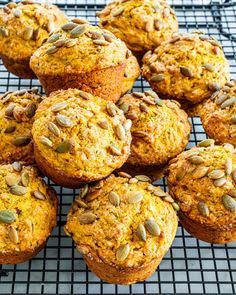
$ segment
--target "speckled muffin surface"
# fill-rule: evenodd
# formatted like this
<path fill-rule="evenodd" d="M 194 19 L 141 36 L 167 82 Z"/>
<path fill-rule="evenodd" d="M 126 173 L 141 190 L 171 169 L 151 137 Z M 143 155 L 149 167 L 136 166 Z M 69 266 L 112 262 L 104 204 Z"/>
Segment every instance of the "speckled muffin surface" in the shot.
<path fill-rule="evenodd" d="M 162 100 L 152 91 L 148 91 L 144 93 L 138 93 L 128 94 L 122 97 L 119 101 L 120 108 L 124 110 L 127 118 L 132 120 L 131 132 L 132 136 L 131 153 L 128 159 L 127 163 L 134 165 L 163 165 L 169 160 L 183 151 L 187 144 L 191 129 L 191 126 L 188 120 L 187 114 L 174 102 L 167 100 Z"/>
<path fill-rule="evenodd" d="M 33 88 L 31 89 L 21 90 L 13 92 L 8 92 L 0 96 L 0 163 L 11 163 L 15 161 L 23 161 L 29 164 L 34 163 L 34 158 L 32 136 L 31 132 L 35 113 L 37 108 L 39 104 L 42 100 L 42 98 L 38 93 L 38 88 Z"/>
<path fill-rule="evenodd" d="M 193 148 L 188 151 L 181 154 L 173 161 L 169 168 L 168 183 L 171 196 L 177 201 L 180 207 L 179 213 L 179 217 L 182 224 L 193 236 L 210 243 L 218 243 L 222 244 L 235 241 L 236 237 L 235 231 L 236 227 L 236 192 L 235 188 L 236 174 L 236 151 L 233 145 L 229 144 L 222 146 L 214 145 L 214 140 L 208 139 L 200 143 L 199 146 Z"/>
<path fill-rule="evenodd" d="M 66 22 L 67 22 L 67 18 L 63 12 L 62 12 L 54 5 L 43 3 L 44 4 L 36 3 L 34 5 L 33 1 L 23 1 L 18 4 L 12 2 L 8 4 L 2 9 L 0 9 L 0 55 L 4 64 L 11 73 L 23 78 L 35 78 L 34 74 L 29 67 L 29 61 L 31 56 L 36 49 L 40 47 L 53 31 L 58 28 Z"/>
<path fill-rule="evenodd" d="M 105 9 L 97 13 L 100 18 L 100 26 L 109 30 L 126 43 L 129 48 L 134 52 L 144 54 L 147 50 L 152 50 L 158 46 L 163 42 L 171 38 L 173 32 L 178 32 L 178 22 L 175 13 L 165 1 L 147 0 L 130 0 L 128 1 L 115 1 L 106 6 Z"/>
<path fill-rule="evenodd" d="M 23 262 L 30 259 L 38 253 L 45 244 L 48 237 L 56 224 L 57 206 L 58 202 L 56 194 L 53 189 L 48 187 L 41 177 L 39 177 L 37 169 L 31 166 L 22 166 L 19 162 L 15 162 L 11 165 L 0 165 L 0 189 L 1 193 L 0 204 L 0 264 L 14 264 Z"/>
<path fill-rule="evenodd" d="M 215 139 L 218 143 L 230 143 L 236 145 L 236 92 L 236 86 L 234 82 L 230 82 L 219 91 L 217 91 L 213 94 L 211 98 L 204 102 L 201 115 L 201 120 L 204 128 L 206 132 L 210 137 Z"/>
<path fill-rule="evenodd" d="M 147 182 L 148 178 L 143 175 L 132 178 L 128 175 L 122 173 L 123 177 L 116 177 L 112 175 L 106 179 L 100 182 L 94 187 L 84 187 L 80 195 L 75 202 L 69 212 L 65 229 L 66 233 L 72 237 L 76 244 L 78 250 L 83 256 L 89 268 L 93 271 L 102 279 L 110 283 L 125 284 L 131 284 L 145 279 L 153 273 L 172 243 L 177 229 L 177 217 L 172 205 L 169 201 L 173 201 L 170 197 L 159 188 L 153 186 Z"/>
<path fill-rule="evenodd" d="M 144 64 L 143 69 L 143 75 L 150 84 L 153 89 L 163 98 L 169 98 L 178 100 L 189 101 L 193 103 L 197 103 L 210 97 L 213 92 L 221 88 L 229 79 L 229 64 L 225 57 L 221 46 L 216 40 L 209 36 L 204 35 L 199 32 L 189 34 L 177 35 L 173 36 L 172 40 L 163 43 L 152 52 L 147 52 L 143 59 Z"/>
<path fill-rule="evenodd" d="M 127 159 L 130 151 L 131 136 L 129 126 L 122 111 L 117 108 L 114 103 L 106 101 L 92 95 L 76 89 L 70 89 L 56 92 L 42 102 L 37 110 L 35 122 L 33 126 L 33 136 L 35 151 L 35 159 L 40 168 L 46 175 L 57 183 L 63 186 L 76 187 L 86 182 L 98 180 L 107 176 L 115 169 L 120 167 Z"/>
<path fill-rule="evenodd" d="M 111 33 L 98 27 L 90 25 L 83 20 L 75 19 L 65 25 L 48 39 L 47 42 L 36 51 L 31 58 L 30 65 L 32 69 L 39 79 L 47 95 L 52 92 L 60 89 L 77 88 L 109 100 L 117 101 L 121 94 L 122 90 L 122 83 L 124 79 L 128 50 L 124 42 L 117 38 Z M 86 23 L 77 24 L 82 21 Z"/>

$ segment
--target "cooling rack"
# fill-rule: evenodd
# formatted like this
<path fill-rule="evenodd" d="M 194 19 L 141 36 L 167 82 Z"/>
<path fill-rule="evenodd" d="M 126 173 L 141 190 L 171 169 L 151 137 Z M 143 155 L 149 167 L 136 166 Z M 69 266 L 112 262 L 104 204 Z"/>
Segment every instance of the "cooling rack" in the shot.
<path fill-rule="evenodd" d="M 121 286 L 108 284 L 102 281 L 89 271 L 79 253 L 77 253 L 70 238 L 65 235 L 63 228 L 68 210 L 74 198 L 78 194 L 78 190 L 66 189 L 56 185 L 47 180 L 57 191 L 60 203 L 57 226 L 48 241 L 46 248 L 41 251 L 39 255 L 30 261 L 19 265 L 0 265 L 0 294 L 134 294 L 160 294 L 164 295 L 171 294 L 187 295 L 192 294 L 236 294 L 236 243 L 225 245 L 212 245 L 199 241 L 192 237 L 179 226 L 173 245 L 152 277 L 145 281 L 131 286 Z M 215 1 L 178 0 L 171 3 L 177 14 L 181 31 L 190 31 L 196 28 L 217 38 L 223 45 L 225 54 L 230 63 L 232 78 L 236 78 L 236 65 L 235 61 L 236 51 L 236 2 L 226 0 L 225 2 Z M 104 0 L 83 0 L 79 1 L 73 0 L 58 0 L 54 2 L 71 17 L 85 17 L 95 24 L 97 20 L 95 12 L 102 9 L 106 3 Z M 0 60 L 0 94 L 6 91 L 38 86 L 42 90 L 37 80 L 26 80 L 20 79 L 7 72 Z M 199 118 L 190 118 L 193 127 L 188 148 L 193 146 L 206 137 Z M 140 78 L 135 84 L 134 91 L 143 91 L 149 88 L 149 84 Z M 165 190 L 167 189 L 165 178 L 156 182 Z M 10 2 L 0 0 L 0 7 Z"/>

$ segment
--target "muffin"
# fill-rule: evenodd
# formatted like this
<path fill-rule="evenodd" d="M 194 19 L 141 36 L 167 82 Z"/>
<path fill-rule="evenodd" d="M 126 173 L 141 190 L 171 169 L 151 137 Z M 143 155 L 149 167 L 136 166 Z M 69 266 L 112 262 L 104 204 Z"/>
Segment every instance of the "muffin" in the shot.
<path fill-rule="evenodd" d="M 62 186 L 69 187 L 78 187 L 88 182 L 99 180 L 107 176 L 114 170 L 122 166 L 129 156 L 131 139 L 130 127 L 122 111 L 117 108 L 115 104 L 100 98 L 76 89 L 69 89 L 54 92 L 41 103 L 37 111 L 35 121 L 32 129 L 34 144 L 35 159 L 42 172 L 56 183 Z"/>
<path fill-rule="evenodd" d="M 204 101 L 203 101 L 199 103 L 193 104 L 187 101 L 179 101 L 181 109 L 182 109 L 187 113 L 189 117 L 200 117 L 201 113 L 201 112 L 203 109 L 203 107 Z"/>
<path fill-rule="evenodd" d="M 158 166 L 166 164 L 170 159 L 182 152 L 187 145 L 191 129 L 191 124 L 189 123 L 187 114 L 173 101 L 165 100 L 161 100 L 155 92 L 151 91 L 147 91 L 144 93 L 135 92 L 124 96 L 119 100 L 119 106 L 125 113 L 126 118 L 132 120 L 131 134 L 132 136 L 131 153 L 126 163 L 135 166 Z"/>
<path fill-rule="evenodd" d="M 97 14 L 100 18 L 100 26 L 109 30 L 126 43 L 127 47 L 133 51 L 136 56 L 140 57 L 149 50 L 153 50 L 163 42 L 171 39 L 173 32 L 178 32 L 178 22 L 174 10 L 170 8 L 166 1 L 146 0 L 138 0 L 122 1 L 115 1 L 107 5 L 101 12 L 97 12 Z"/>
<path fill-rule="evenodd" d="M 26 89 L 11 92 L 7 92 L 0 97 L 0 163 L 11 163 L 15 161 L 23 161 L 28 164 L 34 163 L 34 158 L 32 137 L 31 132 L 34 119 L 35 112 L 39 104 L 42 100 L 42 98 L 38 93 L 38 88 L 34 88 L 26 90 Z"/>
<path fill-rule="evenodd" d="M 6 68 L 12 73 L 22 78 L 37 78 L 29 66 L 29 61 L 31 56 L 37 48 L 39 48 L 54 30 L 58 28 L 62 25 L 67 22 L 67 18 L 64 13 L 59 10 L 56 6 L 44 3 L 34 3 L 34 1 L 23 1 L 17 4 L 12 2 L 7 4 L 4 8 L 0 9 L 0 56 Z"/>
<path fill-rule="evenodd" d="M 221 46 L 214 38 L 198 33 L 190 33 L 176 35 L 168 42 L 164 42 L 152 52 L 147 52 L 143 59 L 144 64 L 143 69 L 143 75 L 160 97 L 165 98 L 174 99 L 182 101 L 188 101 L 192 103 L 198 103 L 210 97 L 214 91 L 219 90 L 228 81 L 230 76 L 229 71 L 229 65 L 224 54 Z"/>
<path fill-rule="evenodd" d="M 0 204 L 0 264 L 14 264 L 23 262 L 32 258 L 44 247 L 49 236 L 56 224 L 57 208 L 58 202 L 56 194 L 53 189 L 48 187 L 41 177 L 38 176 L 38 172 L 36 168 L 31 166 L 22 166 L 18 161 L 10 165 L 0 165 L 0 180 L 1 184 L 0 189 L 1 193 Z"/>
<path fill-rule="evenodd" d="M 126 55 L 127 60 L 123 83 L 122 90 L 122 95 L 126 94 L 129 90 L 131 90 L 135 82 L 139 76 L 141 72 L 140 69 L 138 62 L 135 56 L 129 51 L 127 51 L 127 57 Z"/>
<path fill-rule="evenodd" d="M 82 20 L 74 19 L 73 21 L 66 24 L 48 39 L 46 43 L 39 48 L 31 57 L 30 66 L 39 79 L 47 95 L 54 91 L 62 89 L 75 88 L 91 93 L 105 99 L 110 100 L 115 102 L 119 99 L 122 92 L 122 85 L 124 78 L 127 61 L 127 59 L 130 54 L 124 42 L 117 38 L 111 33 L 98 27 L 91 25 L 87 23 L 83 24 L 77 24 Z"/>
<path fill-rule="evenodd" d="M 234 82 L 229 82 L 220 90 L 213 93 L 212 97 L 204 102 L 202 111 L 201 116 L 202 123 L 205 130 L 208 135 L 215 140 L 220 143 L 230 143 L 236 145 L 236 92 L 236 86 Z"/>
<path fill-rule="evenodd" d="M 122 173 L 123 177 L 116 177 L 112 175 L 105 180 L 101 181 L 95 186 L 89 188 L 86 185 L 82 190 L 80 196 L 76 199 L 68 215 L 65 227 L 65 232 L 73 238 L 77 249 L 82 255 L 89 268 L 101 279 L 110 283 L 121 284 L 130 284 L 144 280 L 153 274 L 159 264 L 171 245 L 175 236 L 178 223 L 176 214 L 173 207 L 178 208 L 176 203 L 170 204 L 174 200 L 160 189 L 153 186 L 147 182 L 145 176 L 134 178 Z"/>
<path fill-rule="evenodd" d="M 168 183 L 171 196 L 178 202 L 180 209 L 178 212 L 181 223 L 187 231 L 198 239 L 211 243 L 225 244 L 236 240 L 236 192 L 235 188 L 236 174 L 236 151 L 234 146 L 228 143 L 223 146 L 214 145 L 214 140 L 208 139 L 202 142 L 197 146 L 181 154 L 173 160 L 169 168 Z"/>

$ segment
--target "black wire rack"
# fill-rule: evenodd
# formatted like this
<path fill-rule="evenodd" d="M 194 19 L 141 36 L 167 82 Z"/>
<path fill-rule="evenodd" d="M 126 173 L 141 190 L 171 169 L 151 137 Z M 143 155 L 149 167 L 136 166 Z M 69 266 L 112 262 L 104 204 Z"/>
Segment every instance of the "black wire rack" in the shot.
<path fill-rule="evenodd" d="M 60 187 L 47 180 L 57 191 L 60 202 L 57 226 L 49 239 L 46 247 L 31 261 L 17 265 L 0 265 L 0 294 L 108 294 L 179 294 L 183 295 L 196 294 L 236 294 L 236 243 L 225 245 L 213 245 L 202 242 L 192 237 L 179 226 L 173 245 L 152 277 L 145 281 L 129 286 L 111 285 L 102 281 L 89 271 L 82 258 L 75 250 L 72 240 L 64 234 L 63 228 L 69 208 L 78 191 Z M 227 0 L 223 2 L 212 0 L 178 0 L 171 3 L 176 12 L 179 21 L 180 31 L 190 31 L 196 28 L 217 38 L 223 45 L 225 54 L 230 63 L 232 78 L 236 78 L 236 2 Z M 85 17 L 93 23 L 97 23 L 95 12 L 101 10 L 107 3 L 103 0 L 58 0 L 54 2 L 71 17 Z M 0 60 L 0 92 L 3 93 L 7 91 L 37 86 L 43 91 L 37 80 L 26 80 L 20 79 L 7 72 Z M 188 147 L 190 148 L 206 137 L 199 118 L 190 118 L 193 128 Z M 135 83 L 134 91 L 145 91 L 150 86 L 141 78 Z M 164 178 L 156 182 L 166 191 L 166 180 Z M 0 7 L 10 2 L 0 0 Z"/>

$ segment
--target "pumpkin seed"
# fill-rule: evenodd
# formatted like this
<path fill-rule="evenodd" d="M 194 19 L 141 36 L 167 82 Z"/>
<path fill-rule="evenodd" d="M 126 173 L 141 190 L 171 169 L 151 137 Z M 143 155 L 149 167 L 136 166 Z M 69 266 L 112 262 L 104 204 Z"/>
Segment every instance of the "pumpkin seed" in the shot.
<path fill-rule="evenodd" d="M 57 125 L 52 122 L 51 121 L 48 125 L 48 129 L 56 136 L 59 137 L 61 132 L 60 131 L 60 130 L 57 126 Z"/>
<path fill-rule="evenodd" d="M 16 215 L 14 211 L 8 210 L 0 210 L 0 222 L 1 222 L 5 223 L 10 224 L 16 221 Z"/>
<path fill-rule="evenodd" d="M 75 18 L 71 20 L 73 23 L 78 24 L 88 24 L 88 21 L 85 19 L 77 18 Z"/>
<path fill-rule="evenodd" d="M 148 113 L 149 109 L 146 105 L 145 103 L 140 103 L 140 105 L 139 106 L 141 111 Z"/>
<path fill-rule="evenodd" d="M 66 116 L 65 115 L 57 114 L 56 119 L 57 122 L 60 126 L 65 127 L 71 127 L 73 126 L 73 122 Z"/>
<path fill-rule="evenodd" d="M 165 194 L 167 195 L 162 199 L 165 201 L 169 203 L 174 203 L 174 199 L 168 194 Z"/>
<path fill-rule="evenodd" d="M 180 40 L 180 36 L 175 36 L 168 42 L 170 43 L 174 43 Z"/>
<path fill-rule="evenodd" d="M 146 94 L 144 95 L 151 96 L 153 98 L 157 98 L 158 96 L 155 92 L 151 90 L 148 90 L 144 92 Z"/>
<path fill-rule="evenodd" d="M 79 94 L 80 97 L 86 100 L 89 100 L 90 99 L 90 95 L 88 93 L 84 92 L 81 91 Z"/>
<path fill-rule="evenodd" d="M 203 147 L 208 147 L 214 145 L 215 141 L 212 139 L 206 139 L 202 141 L 198 144 L 198 146 Z"/>
<path fill-rule="evenodd" d="M 25 113 L 25 109 L 24 108 L 20 106 L 16 106 L 13 111 L 13 115 L 14 119 L 18 122 L 22 122 L 22 119 Z"/>
<path fill-rule="evenodd" d="M 46 54 L 52 54 L 57 52 L 58 50 L 59 49 L 55 46 L 51 46 L 50 48 L 46 50 Z"/>
<path fill-rule="evenodd" d="M 117 111 L 116 112 L 116 107 L 114 103 L 110 102 L 108 102 L 106 106 L 106 109 L 109 115 L 113 117 L 115 116 Z"/>
<path fill-rule="evenodd" d="M 117 125 L 115 131 L 116 129 L 116 134 L 120 140 L 124 141 L 126 138 L 126 132 L 124 128 L 121 124 L 119 124 Z"/>
<path fill-rule="evenodd" d="M 108 33 L 104 34 L 103 33 L 103 37 L 104 37 L 106 41 L 111 42 L 115 39 L 114 38 L 111 34 L 106 34 Z"/>
<path fill-rule="evenodd" d="M 165 79 L 165 75 L 163 74 L 156 74 L 152 75 L 152 76 L 150 80 L 150 81 L 155 82 L 160 82 L 164 80 Z"/>
<path fill-rule="evenodd" d="M 109 200 L 111 204 L 115 206 L 119 206 L 120 202 L 120 198 L 118 194 L 112 191 L 112 192 L 109 193 Z"/>
<path fill-rule="evenodd" d="M 203 65 L 204 68 L 210 72 L 214 72 L 215 71 L 215 67 L 212 65 L 208 63 L 207 63 Z"/>
<path fill-rule="evenodd" d="M 21 16 L 22 12 L 21 10 L 17 9 L 13 9 L 12 12 L 14 17 L 18 17 L 17 18 Z"/>
<path fill-rule="evenodd" d="M 148 33 L 152 31 L 153 31 L 154 27 L 154 20 L 152 19 L 148 19 L 148 21 L 146 23 L 145 27 L 145 31 Z"/>
<path fill-rule="evenodd" d="M 232 161 L 229 157 L 227 160 L 226 158 L 225 167 L 225 171 L 226 175 L 230 175 L 232 172 Z"/>
<path fill-rule="evenodd" d="M 30 40 L 33 36 L 34 30 L 32 27 L 27 27 L 23 32 L 23 39 L 26 41 Z"/>
<path fill-rule="evenodd" d="M 19 184 L 21 178 L 20 177 L 19 175 L 13 174 L 8 174 L 5 178 L 6 184 L 11 187 L 11 186 L 18 185 L 18 182 Z"/>
<path fill-rule="evenodd" d="M 214 183 L 214 186 L 218 187 L 222 187 L 227 181 L 227 179 L 225 178 L 221 178 L 214 180 L 213 185 Z"/>
<path fill-rule="evenodd" d="M 145 182 L 152 182 L 152 181 L 148 176 L 144 175 L 136 175 L 135 178 L 136 178 L 140 181 Z"/>
<path fill-rule="evenodd" d="M 53 45 L 57 47 L 58 48 L 62 47 L 63 46 L 64 46 L 67 41 L 67 39 L 61 39 L 57 41 L 53 44 Z"/>
<path fill-rule="evenodd" d="M 143 97 L 143 93 L 139 92 L 134 92 L 133 91 L 132 96 L 139 98 L 142 98 Z"/>
<path fill-rule="evenodd" d="M 48 43 L 53 43 L 57 41 L 61 36 L 61 34 L 54 34 L 50 36 L 47 40 Z"/>
<path fill-rule="evenodd" d="M 23 186 L 27 187 L 29 184 L 30 176 L 29 178 L 29 173 L 27 172 L 23 172 L 21 175 L 21 181 L 23 185 Z"/>
<path fill-rule="evenodd" d="M 152 219 L 147 219 L 145 222 L 145 227 L 151 235 L 155 236 L 159 236 L 161 233 L 161 231 L 159 227 L 156 222 Z"/>
<path fill-rule="evenodd" d="M 229 191 L 228 194 L 232 197 L 236 198 L 236 189 L 233 189 Z"/>
<path fill-rule="evenodd" d="M 27 145 L 31 142 L 31 138 L 28 136 L 19 136 L 17 137 L 12 140 L 12 144 L 18 147 L 22 147 Z"/>
<path fill-rule="evenodd" d="M 134 204 L 140 202 L 143 198 L 143 194 L 139 193 L 134 193 L 136 194 L 133 194 L 128 197 L 128 201 L 130 204 Z"/>
<path fill-rule="evenodd" d="M 183 76 L 191 78 L 193 75 L 191 71 L 188 67 L 182 66 L 180 67 L 180 71 Z"/>
<path fill-rule="evenodd" d="M 234 114 L 233 116 L 232 114 L 231 121 L 232 123 L 236 123 L 236 114 Z"/>
<path fill-rule="evenodd" d="M 180 210 L 180 206 L 175 202 L 171 204 L 173 205 L 171 206 L 175 209 L 173 210 L 179 211 Z"/>
<path fill-rule="evenodd" d="M 5 111 L 5 115 L 10 117 L 11 116 L 13 115 L 13 111 L 15 107 L 15 106 L 16 105 L 12 104 L 8 106 Z"/>
<path fill-rule="evenodd" d="M 88 184 L 86 184 L 81 190 L 80 195 L 81 200 L 83 198 L 87 195 L 88 191 L 88 187 L 89 189 Z"/>
<path fill-rule="evenodd" d="M 15 185 L 14 185 L 10 187 L 10 192 L 15 195 L 22 196 L 20 195 L 25 195 L 27 192 L 27 188 L 23 186 Z"/>
<path fill-rule="evenodd" d="M 68 39 L 70 40 L 66 40 L 64 44 L 64 47 L 70 48 L 76 45 L 77 43 L 77 39 Z"/>
<path fill-rule="evenodd" d="M 208 173 L 209 167 L 201 166 L 202 167 L 198 167 L 194 170 L 192 175 L 193 179 L 198 179 L 203 177 Z"/>
<path fill-rule="evenodd" d="M 14 125 L 10 125 L 7 127 L 6 128 L 4 131 L 4 133 L 8 134 L 12 133 L 16 130 L 16 126 Z"/>
<path fill-rule="evenodd" d="M 120 246 L 117 251 L 116 254 L 116 259 L 120 261 L 121 261 L 125 260 L 128 256 L 130 251 L 130 247 L 129 244 L 125 244 L 125 245 Z"/>
<path fill-rule="evenodd" d="M 74 146 L 74 142 L 71 140 L 64 140 L 64 141 L 60 143 L 57 147 L 55 151 L 58 153 L 66 153 L 70 152 L 73 148 Z"/>
<path fill-rule="evenodd" d="M 124 12 L 124 8 L 122 7 L 121 7 L 117 9 L 111 14 L 115 17 L 116 17 L 120 15 Z"/>
<path fill-rule="evenodd" d="M 99 198 L 97 197 L 101 194 L 101 190 L 99 189 L 88 193 L 86 197 L 86 201 L 90 202 L 91 201 L 95 200 L 97 198 Z"/>
<path fill-rule="evenodd" d="M 223 145 L 226 150 L 232 152 L 234 150 L 234 146 L 233 145 L 229 143 L 226 143 Z"/>
<path fill-rule="evenodd" d="M 76 249 L 82 256 L 88 254 L 89 252 L 88 248 L 84 246 L 80 246 L 78 245 L 77 244 Z"/>
<path fill-rule="evenodd" d="M 213 180 L 221 178 L 225 176 L 225 172 L 222 170 L 214 170 L 208 173 L 208 177 L 211 179 L 215 179 Z"/>
<path fill-rule="evenodd" d="M 12 227 L 10 227 L 9 232 L 9 237 L 12 242 L 16 244 L 19 242 L 19 238 L 18 233 L 16 229 Z"/>
<path fill-rule="evenodd" d="M 12 167 L 15 171 L 20 172 L 22 170 L 22 166 L 20 162 L 13 162 Z"/>
<path fill-rule="evenodd" d="M 87 29 L 87 25 L 78 25 L 70 31 L 71 36 L 75 37 L 79 37 L 80 35 L 84 34 Z"/>
<path fill-rule="evenodd" d="M 97 216 L 91 212 L 86 212 L 84 213 L 79 216 L 79 220 L 81 224 L 90 224 L 94 222 L 97 218 Z"/>
<path fill-rule="evenodd" d="M 159 189 L 156 190 L 152 193 L 156 196 L 161 197 L 166 197 L 167 196 L 166 192 L 165 192 L 159 188 Z"/>
<path fill-rule="evenodd" d="M 132 121 L 129 119 L 128 119 L 124 122 L 123 126 L 125 130 L 125 131 L 129 131 L 131 129 L 132 125 Z"/>
<path fill-rule="evenodd" d="M 236 169 L 234 169 L 232 173 L 232 177 L 235 182 L 236 182 Z"/>
<path fill-rule="evenodd" d="M 130 178 L 129 181 L 130 184 L 138 183 L 138 179 L 134 178 Z"/>
<path fill-rule="evenodd" d="M 182 180 L 185 176 L 187 172 L 185 166 L 180 166 L 182 167 L 179 167 L 176 173 L 176 180 L 178 181 Z"/>
<path fill-rule="evenodd" d="M 191 162 L 189 163 L 195 164 L 199 164 L 204 163 L 204 158 L 203 158 L 200 156 L 191 156 L 188 160 Z"/>
<path fill-rule="evenodd" d="M 164 8 L 163 12 L 163 16 L 164 18 L 168 17 L 170 13 L 170 10 L 167 6 L 166 8 Z"/>
<path fill-rule="evenodd" d="M 125 172 L 118 172 L 118 174 L 120 177 L 129 178 L 129 179 L 133 177 L 129 174 Z"/>
<path fill-rule="evenodd" d="M 32 39 L 33 40 L 35 41 L 39 39 L 40 33 L 40 28 L 36 28 L 38 29 L 33 30 L 33 34 Z"/>
<path fill-rule="evenodd" d="M 26 107 L 25 111 L 26 115 L 28 118 L 32 118 L 35 114 L 37 107 L 35 103 L 34 102 L 30 102 L 32 103 L 29 103 Z"/>
<path fill-rule="evenodd" d="M 110 147 L 110 151 L 111 151 L 113 155 L 120 156 L 122 155 L 122 153 L 120 149 L 116 146 L 113 144 L 112 144 L 108 147 Z"/>
<path fill-rule="evenodd" d="M 157 96 L 154 100 L 157 105 L 159 106 L 163 106 L 163 100 L 162 100 L 158 97 Z"/>
<path fill-rule="evenodd" d="M 220 84 L 219 84 L 216 82 L 212 82 L 208 84 L 208 86 L 209 90 L 216 91 L 220 90 L 221 88 Z"/>
<path fill-rule="evenodd" d="M 138 117 L 137 114 L 133 111 L 129 111 L 126 115 L 126 118 L 131 120 L 135 120 L 139 118 Z"/>
<path fill-rule="evenodd" d="M 203 202 L 201 200 L 198 204 L 198 210 L 202 216 L 206 217 L 209 216 L 209 210 L 208 206 Z"/>
<path fill-rule="evenodd" d="M 232 197 L 228 195 L 224 195 L 222 199 L 223 204 L 226 209 L 232 212 L 235 212 L 236 210 L 236 202 Z"/>
<path fill-rule="evenodd" d="M 159 21 L 160 20 L 155 20 L 154 22 L 154 26 L 157 31 L 161 30 L 163 27 L 163 22 Z"/>
<path fill-rule="evenodd" d="M 138 236 L 140 240 L 145 241 L 146 241 L 146 232 L 145 228 L 143 224 L 139 224 L 136 231 L 136 235 Z"/>
<path fill-rule="evenodd" d="M 80 199 L 76 199 L 75 201 L 79 206 L 81 208 L 86 208 L 84 209 L 88 208 L 88 205 Z"/>
<path fill-rule="evenodd" d="M 92 39 L 103 39 L 103 35 L 99 32 L 92 30 L 94 31 L 89 31 L 88 33 L 90 34 Z"/>
<path fill-rule="evenodd" d="M 217 91 L 213 92 L 213 93 L 210 98 L 212 100 L 216 99 L 219 95 L 220 93 L 220 91 Z"/>
<path fill-rule="evenodd" d="M 146 132 L 141 130 L 136 130 L 138 131 L 133 131 L 132 134 L 133 137 L 139 137 L 140 138 L 147 137 L 150 135 Z"/>
<path fill-rule="evenodd" d="M 105 121 L 98 122 L 98 125 L 103 129 L 107 130 L 109 127 L 108 122 L 104 120 Z"/>
<path fill-rule="evenodd" d="M 236 97 L 232 97 L 226 100 L 221 104 L 221 108 L 224 109 L 224 108 L 232 106 L 236 101 Z"/>
<path fill-rule="evenodd" d="M 9 34 L 7 29 L 3 27 L 0 27 L 0 36 L 5 37 L 7 37 Z"/>
<path fill-rule="evenodd" d="M 39 139 L 40 143 L 41 143 L 46 146 L 48 147 L 52 147 L 53 145 L 52 141 L 48 138 L 45 136 L 41 136 Z"/>
<path fill-rule="evenodd" d="M 129 110 L 129 106 L 130 108 L 129 104 L 128 104 L 124 102 L 125 103 L 122 103 L 119 107 L 124 113 L 125 115 Z"/>
<path fill-rule="evenodd" d="M 77 27 L 77 24 L 73 22 L 69 22 L 65 24 L 61 27 L 63 29 L 61 30 L 68 31 L 72 30 Z"/>
<path fill-rule="evenodd" d="M 64 109 L 68 106 L 68 102 L 66 101 L 62 101 L 62 102 L 55 104 L 51 109 L 52 112 L 56 112 L 60 111 Z"/>
<path fill-rule="evenodd" d="M 33 196 L 37 199 L 41 200 L 45 200 L 46 198 L 44 194 L 42 192 L 38 191 L 34 191 L 33 194 Z"/>
<path fill-rule="evenodd" d="M 106 46 L 110 44 L 111 43 L 105 40 L 98 39 L 94 39 L 96 40 L 93 40 L 93 43 L 97 45 L 104 46 Z"/>

